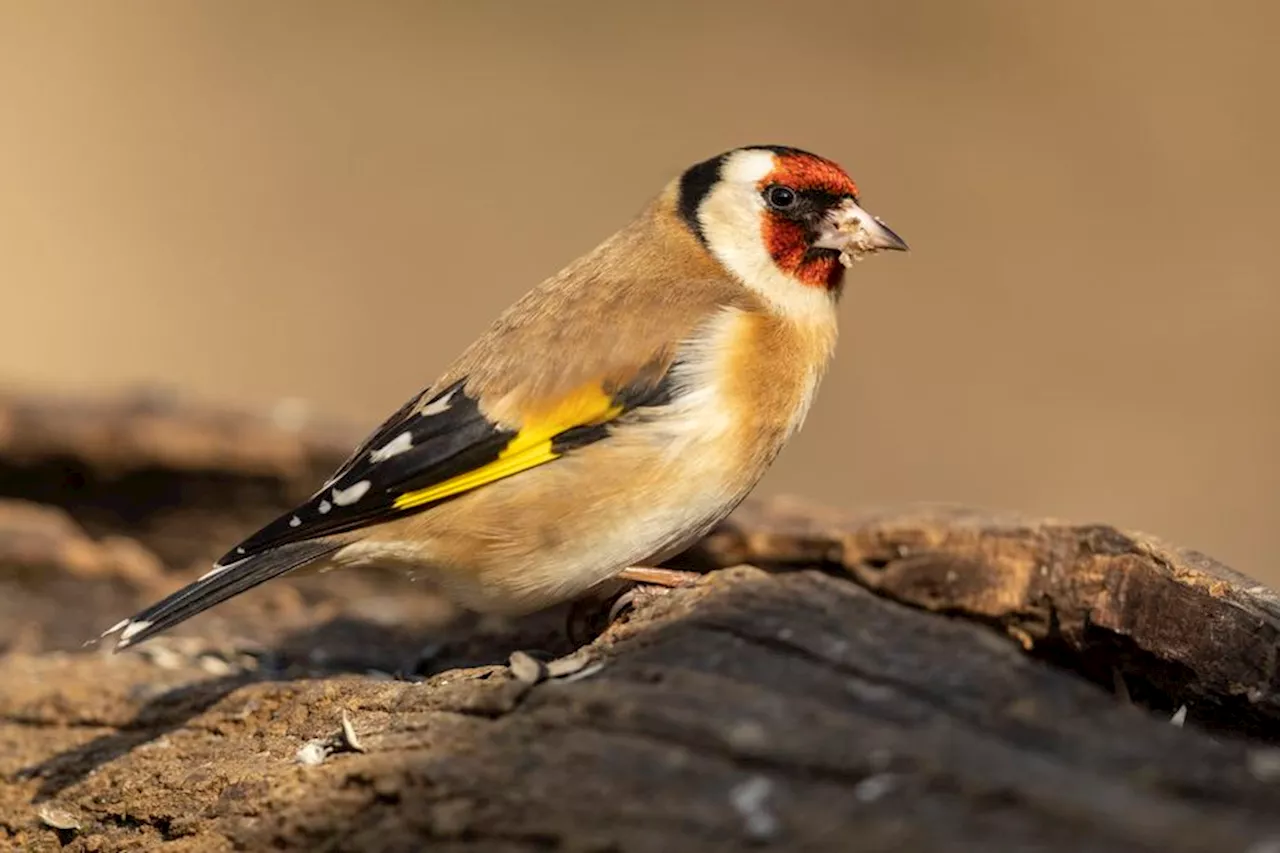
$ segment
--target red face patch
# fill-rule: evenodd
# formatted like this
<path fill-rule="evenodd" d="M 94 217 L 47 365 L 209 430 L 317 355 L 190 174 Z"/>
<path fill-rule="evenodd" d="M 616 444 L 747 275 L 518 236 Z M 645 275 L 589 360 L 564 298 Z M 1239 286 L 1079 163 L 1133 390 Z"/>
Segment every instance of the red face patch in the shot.
<path fill-rule="evenodd" d="M 859 196 L 855 182 L 837 164 L 815 155 L 796 153 L 776 155 L 776 167 L 760 184 L 761 189 L 771 183 L 782 184 L 798 190 L 810 189 L 823 191 L 836 195 L 846 195 Z"/>
<path fill-rule="evenodd" d="M 769 211 L 764 218 L 762 238 L 769 253 L 780 269 L 805 284 L 827 288 L 839 287 L 845 269 L 838 258 L 827 253 L 810 256 L 809 236 L 803 223 L 776 211 Z M 838 165 L 819 156 L 802 153 L 777 154 L 775 169 L 758 184 L 760 191 L 773 184 L 785 186 L 800 192 L 808 190 L 821 192 L 836 196 L 858 196 L 858 191 L 855 183 Z"/>

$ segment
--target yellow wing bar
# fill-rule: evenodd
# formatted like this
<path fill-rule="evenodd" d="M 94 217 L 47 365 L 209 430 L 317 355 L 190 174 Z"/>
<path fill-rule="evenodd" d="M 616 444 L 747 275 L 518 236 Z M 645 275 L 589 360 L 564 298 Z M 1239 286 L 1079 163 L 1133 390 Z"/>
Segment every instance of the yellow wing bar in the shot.
<path fill-rule="evenodd" d="M 396 510 L 410 509 L 463 493 L 553 460 L 560 455 L 553 451 L 553 441 L 556 436 L 575 427 L 598 425 L 616 418 L 623 410 L 623 406 L 617 403 L 598 386 L 588 386 L 578 393 L 563 399 L 547 410 L 531 415 L 494 461 L 434 485 L 398 496 L 393 505 Z"/>

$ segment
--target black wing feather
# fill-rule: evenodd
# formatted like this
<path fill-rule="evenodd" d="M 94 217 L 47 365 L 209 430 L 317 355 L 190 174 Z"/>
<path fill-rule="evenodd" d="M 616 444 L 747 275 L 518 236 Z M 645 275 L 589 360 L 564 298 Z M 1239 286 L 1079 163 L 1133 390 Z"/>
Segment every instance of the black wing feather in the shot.
<path fill-rule="evenodd" d="M 113 629 L 123 631 L 115 651 L 141 642 L 251 588 L 326 556 L 342 546 L 336 542 L 298 542 L 244 559 L 240 563 L 215 572 L 175 592 Z"/>
<path fill-rule="evenodd" d="M 398 434 L 411 419 L 423 398 L 422 393 L 407 401 L 354 449 L 350 455 L 336 470 L 330 478 L 331 482 L 341 478 L 350 471 L 371 450 L 381 446 Z M 460 382 L 438 394 L 436 399 L 459 387 Z"/>
<path fill-rule="evenodd" d="M 449 398 L 449 407 L 427 416 L 415 414 L 420 398 L 412 400 L 368 438 L 318 493 L 301 506 L 276 518 L 223 556 L 218 563 L 223 566 L 290 542 L 301 541 L 348 531 L 395 514 L 393 505 L 397 495 L 441 481 L 493 460 L 517 433 L 490 422 L 480 411 L 477 401 L 466 394 L 461 380 L 427 401 L 427 405 Z M 374 455 L 407 431 L 411 445 L 408 449 L 376 463 Z M 368 490 L 350 505 L 341 505 L 334 499 L 356 484 L 368 481 Z"/>
<path fill-rule="evenodd" d="M 429 415 L 419 414 L 421 397 L 412 400 L 386 422 L 347 460 L 324 488 L 303 505 L 269 523 L 218 560 L 222 566 L 282 545 L 348 531 L 399 515 L 419 512 L 439 502 L 397 510 L 393 504 L 400 495 L 432 486 L 495 461 L 518 432 L 489 421 L 480 410 L 477 400 L 466 393 L 465 378 L 439 392 L 425 404 L 427 409 L 448 397 L 448 405 Z M 612 399 L 626 412 L 669 403 L 672 392 L 670 370 L 648 370 L 629 385 L 610 389 Z M 605 439 L 612 424 L 571 428 L 553 439 L 553 448 L 559 454 Z M 386 458 L 375 459 L 375 455 L 408 433 L 410 447 Z M 365 481 L 369 484 L 358 499 L 341 506 L 336 498 Z"/>
<path fill-rule="evenodd" d="M 429 487 L 492 462 L 518 433 L 487 421 L 460 381 L 429 402 L 437 402 L 450 395 L 449 404 L 427 409 L 431 414 L 420 414 L 419 398 L 411 401 L 367 439 L 323 489 L 303 506 L 274 520 L 222 558 L 213 571 L 106 632 L 121 632 L 116 651 L 132 646 L 257 585 L 332 554 L 345 544 L 325 537 L 404 513 L 416 512 L 432 504 L 397 511 L 393 503 L 399 494 Z M 645 417 L 647 412 L 670 401 L 672 394 L 670 371 L 648 373 L 625 387 L 608 389 L 609 395 L 630 419 Z M 619 420 L 567 429 L 551 439 L 557 456 L 606 438 Z M 345 491 L 360 484 L 367 484 L 349 501 L 339 500 Z M 385 455 L 390 442 L 399 442 L 393 455 Z"/>

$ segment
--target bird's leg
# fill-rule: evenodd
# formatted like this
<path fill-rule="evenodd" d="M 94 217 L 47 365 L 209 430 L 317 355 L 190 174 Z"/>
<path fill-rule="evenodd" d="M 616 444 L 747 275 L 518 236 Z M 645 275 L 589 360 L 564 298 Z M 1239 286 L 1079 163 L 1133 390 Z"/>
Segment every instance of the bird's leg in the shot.
<path fill-rule="evenodd" d="M 596 590 L 595 594 L 584 597 L 571 605 L 566 618 L 566 634 L 575 645 L 584 644 L 613 622 L 634 604 L 638 593 L 644 593 L 641 587 L 626 588 L 619 594 L 616 590 L 616 582 L 638 584 L 651 588 L 652 594 L 662 590 L 692 585 L 701 577 L 700 573 L 663 568 L 635 566 L 623 570 Z M 605 604 L 610 606 L 602 623 L 603 608 Z"/>
<path fill-rule="evenodd" d="M 623 570 L 615 577 L 619 579 L 644 584 L 673 588 L 689 586 L 697 582 L 702 575 L 696 572 L 654 567 L 633 566 Z"/>
<path fill-rule="evenodd" d="M 638 594 L 642 596 L 647 586 L 650 594 L 693 585 L 702 577 L 701 573 L 656 567 L 633 566 L 623 570 L 615 578 L 640 585 L 626 591 L 613 602 L 608 615 L 607 624 L 612 624 L 626 610 L 635 605 Z"/>

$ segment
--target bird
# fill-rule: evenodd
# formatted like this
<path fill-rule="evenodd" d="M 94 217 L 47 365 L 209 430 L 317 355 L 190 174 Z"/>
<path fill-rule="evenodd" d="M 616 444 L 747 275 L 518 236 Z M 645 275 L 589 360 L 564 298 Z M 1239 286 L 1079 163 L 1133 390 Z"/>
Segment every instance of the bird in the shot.
<path fill-rule="evenodd" d="M 116 634 L 115 652 L 137 644 L 264 582 L 306 566 L 328 569 L 378 564 L 428 579 L 457 606 L 480 614 L 521 615 L 564 603 L 615 581 L 678 586 L 686 573 L 660 566 L 708 533 L 746 498 L 801 426 L 836 350 L 838 309 L 848 268 L 870 254 L 908 249 L 901 237 L 863 208 L 858 186 L 837 162 L 795 147 L 755 144 L 726 151 L 677 173 L 624 227 L 516 300 L 432 382 L 373 430 L 307 501 L 267 523 L 222 556 L 204 576 L 103 632 L 97 641 Z"/>

